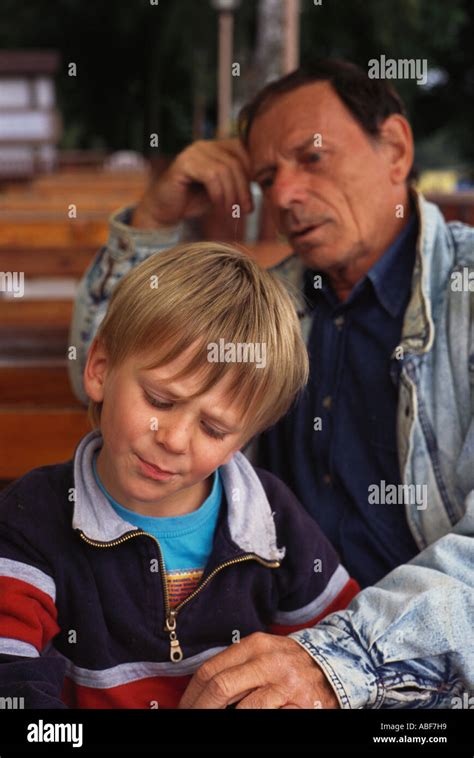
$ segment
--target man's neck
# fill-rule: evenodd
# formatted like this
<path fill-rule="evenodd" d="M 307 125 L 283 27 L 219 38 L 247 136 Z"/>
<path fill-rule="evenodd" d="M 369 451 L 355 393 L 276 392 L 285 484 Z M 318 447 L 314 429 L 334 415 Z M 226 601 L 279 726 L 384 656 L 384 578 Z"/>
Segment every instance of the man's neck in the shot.
<path fill-rule="evenodd" d="M 390 231 L 380 242 L 377 247 L 372 250 L 356 255 L 349 263 L 327 271 L 331 286 L 336 295 L 341 302 L 347 300 L 356 285 L 385 253 L 390 246 L 396 239 L 409 222 L 411 217 L 410 205 L 409 198 L 403 206 L 409 210 L 405 218 L 397 219 Z"/>

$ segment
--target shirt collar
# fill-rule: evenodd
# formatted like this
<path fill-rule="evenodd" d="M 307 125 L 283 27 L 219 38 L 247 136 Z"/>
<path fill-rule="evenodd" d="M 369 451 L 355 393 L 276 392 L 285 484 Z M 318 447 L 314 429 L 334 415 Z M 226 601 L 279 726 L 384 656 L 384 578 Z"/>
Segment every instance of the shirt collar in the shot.
<path fill-rule="evenodd" d="M 373 290 L 380 304 L 392 317 L 396 317 L 404 305 L 409 295 L 411 279 L 415 257 L 416 243 L 418 231 L 418 220 L 416 214 L 413 210 L 409 221 L 382 256 L 356 285 L 345 304 L 349 305 L 364 288 L 368 280 L 372 284 Z M 321 294 L 334 306 L 341 305 L 330 285 L 329 279 L 326 274 L 307 268 L 304 273 L 304 296 L 313 307 Z M 314 276 L 320 276 L 320 287 L 314 287 Z"/>
<path fill-rule="evenodd" d="M 372 267 L 367 274 L 367 279 L 371 282 L 379 302 L 392 317 L 397 317 L 409 296 L 411 279 L 415 257 L 416 241 L 418 230 L 416 214 L 412 212 L 411 218 L 394 241 L 387 249 L 383 255 Z"/>

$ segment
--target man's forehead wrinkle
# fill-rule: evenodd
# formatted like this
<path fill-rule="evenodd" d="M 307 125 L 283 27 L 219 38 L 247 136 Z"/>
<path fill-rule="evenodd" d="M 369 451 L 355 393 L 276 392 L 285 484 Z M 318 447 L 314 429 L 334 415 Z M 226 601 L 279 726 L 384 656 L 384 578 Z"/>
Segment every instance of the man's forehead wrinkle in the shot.
<path fill-rule="evenodd" d="M 313 82 L 281 95 L 261 114 L 257 116 L 252 130 L 254 139 L 258 129 L 264 147 L 269 147 L 270 140 L 278 142 L 289 139 L 288 134 L 297 131 L 307 133 L 318 133 L 329 138 L 329 134 L 333 134 L 348 126 L 352 119 L 350 113 L 328 82 Z M 310 98 L 306 92 L 301 92 L 306 88 L 317 88 L 317 94 Z"/>
<path fill-rule="evenodd" d="M 330 137 L 335 137 L 342 125 L 338 109 L 335 114 L 331 114 L 331 108 L 324 107 L 324 103 L 328 98 L 328 93 L 324 93 L 318 102 L 312 102 L 308 105 L 300 103 L 288 103 L 287 96 L 297 94 L 298 89 L 280 98 L 266 111 L 256 118 L 250 142 L 250 151 L 254 168 L 254 177 L 265 169 L 274 167 L 276 163 L 276 155 L 291 157 L 291 153 L 307 140 L 309 144 L 316 134 L 321 134 L 323 146 L 335 141 Z"/>

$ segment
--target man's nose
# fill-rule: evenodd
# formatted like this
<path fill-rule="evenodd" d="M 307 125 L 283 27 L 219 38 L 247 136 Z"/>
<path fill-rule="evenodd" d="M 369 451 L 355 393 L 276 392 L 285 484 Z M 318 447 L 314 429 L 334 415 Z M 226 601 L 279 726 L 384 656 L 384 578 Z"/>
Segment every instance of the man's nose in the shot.
<path fill-rule="evenodd" d="M 295 205 L 305 203 L 307 199 L 307 194 L 304 181 L 295 167 L 280 167 L 274 176 L 271 191 L 271 201 L 274 206 L 282 210 L 289 210 Z"/>

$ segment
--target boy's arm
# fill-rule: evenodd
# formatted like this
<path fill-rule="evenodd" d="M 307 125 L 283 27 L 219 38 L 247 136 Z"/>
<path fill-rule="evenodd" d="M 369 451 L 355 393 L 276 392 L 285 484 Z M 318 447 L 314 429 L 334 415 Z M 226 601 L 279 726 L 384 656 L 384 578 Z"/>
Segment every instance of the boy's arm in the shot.
<path fill-rule="evenodd" d="M 34 549 L 29 550 L 27 545 L 20 535 L 14 535 L 5 524 L 0 524 L 0 698 L 5 698 L 7 704 L 9 698 L 23 698 L 24 707 L 28 709 L 45 708 L 67 708 L 61 699 L 66 664 L 59 658 L 49 657 L 45 652 L 53 638 L 59 631 L 55 601 L 56 590 L 54 579 L 36 555 Z"/>
<path fill-rule="evenodd" d="M 337 553 L 316 522 L 306 511 L 286 485 L 268 472 L 258 469 L 271 503 L 281 502 L 283 507 L 277 507 L 274 514 L 278 542 L 280 547 L 284 546 L 286 551 L 280 568 L 275 573 L 279 597 L 278 607 L 271 621 L 269 631 L 274 634 L 287 635 L 298 630 L 313 626 L 330 613 L 345 608 L 360 590 L 358 583 L 350 577 L 347 571 L 340 562 Z"/>
<path fill-rule="evenodd" d="M 126 207 L 111 216 L 108 242 L 99 252 L 86 271 L 78 286 L 74 306 L 68 345 L 76 348 L 75 358 L 68 361 L 69 376 L 74 392 L 80 401 L 87 405 L 88 400 L 83 387 L 83 375 L 88 349 L 106 312 L 110 296 L 117 282 L 135 266 L 153 254 L 173 246 L 191 233 L 191 224 L 178 223 L 174 226 L 148 230 L 130 226 L 131 217 L 134 209 Z"/>

